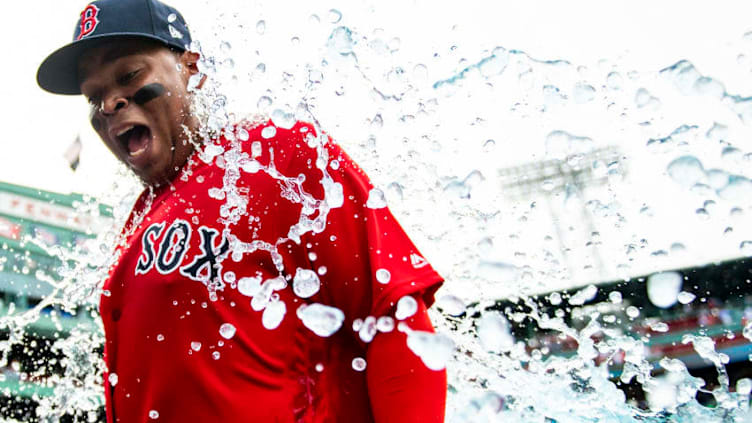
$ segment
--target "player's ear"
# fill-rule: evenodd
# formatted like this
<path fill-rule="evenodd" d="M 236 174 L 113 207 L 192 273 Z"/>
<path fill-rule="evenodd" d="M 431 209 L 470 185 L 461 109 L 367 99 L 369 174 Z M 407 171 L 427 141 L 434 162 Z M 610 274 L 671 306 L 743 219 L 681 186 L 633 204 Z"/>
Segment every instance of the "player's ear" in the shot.
<path fill-rule="evenodd" d="M 196 86 L 196 89 L 200 89 L 206 80 L 207 76 L 200 73 L 198 66 L 198 62 L 200 59 L 200 54 L 192 51 L 186 50 L 180 56 L 179 60 L 181 64 L 181 71 L 187 83 L 189 79 L 195 75 L 200 75 L 200 80 Z"/>

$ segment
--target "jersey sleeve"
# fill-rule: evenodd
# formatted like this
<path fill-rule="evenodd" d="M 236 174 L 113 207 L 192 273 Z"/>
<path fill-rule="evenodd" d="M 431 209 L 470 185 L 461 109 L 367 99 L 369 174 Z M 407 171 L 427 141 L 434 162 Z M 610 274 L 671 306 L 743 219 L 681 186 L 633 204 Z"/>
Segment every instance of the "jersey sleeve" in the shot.
<path fill-rule="evenodd" d="M 369 196 L 373 187 L 368 177 L 336 143 L 330 140 L 325 146 L 328 156 L 327 171 L 334 183 L 342 186 L 342 203 L 340 207 L 332 208 L 327 216 L 325 229 L 319 233 L 308 232 L 300 242 L 305 249 L 312 269 L 318 272 L 321 283 L 321 301 L 343 310 L 348 325 L 355 319 L 388 315 L 399 299 L 408 295 L 419 296 L 428 307 L 434 302 L 434 294 L 444 280 L 424 258 L 387 207 L 380 201 L 369 202 Z M 322 173 L 318 168 L 306 180 L 321 184 Z M 312 158 L 308 158 L 305 163 L 311 163 Z"/>

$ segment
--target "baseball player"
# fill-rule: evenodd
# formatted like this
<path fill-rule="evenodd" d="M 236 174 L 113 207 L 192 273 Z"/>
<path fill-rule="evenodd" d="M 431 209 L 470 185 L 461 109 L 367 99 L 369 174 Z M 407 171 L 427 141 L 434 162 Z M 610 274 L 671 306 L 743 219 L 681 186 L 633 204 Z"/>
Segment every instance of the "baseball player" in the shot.
<path fill-rule="evenodd" d="M 407 333 L 434 331 L 426 313 L 442 280 L 421 255 L 385 206 L 369 199 L 373 187 L 366 176 L 339 147 L 309 124 L 299 122 L 285 130 L 268 121 L 240 122 L 219 134 L 202 140 L 200 119 L 191 112 L 192 93 L 186 87 L 203 85 L 197 65 L 200 55 L 187 49 L 192 37 L 180 12 L 156 0 L 99 0 L 87 5 L 78 18 L 73 41 L 45 58 L 36 75 L 40 87 L 55 94 L 83 95 L 91 105 L 91 124 L 109 150 L 142 180 L 146 188 L 134 206 L 115 251 L 118 258 L 103 286 L 100 309 L 105 331 L 105 386 L 107 422 L 443 422 L 447 384 L 445 371 L 428 369 L 406 344 Z"/>

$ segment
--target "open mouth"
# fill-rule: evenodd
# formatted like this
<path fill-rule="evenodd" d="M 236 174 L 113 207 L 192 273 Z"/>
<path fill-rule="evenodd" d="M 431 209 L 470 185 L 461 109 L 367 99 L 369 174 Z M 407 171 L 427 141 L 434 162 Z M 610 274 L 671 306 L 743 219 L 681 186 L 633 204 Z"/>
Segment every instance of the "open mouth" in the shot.
<path fill-rule="evenodd" d="M 123 129 L 116 136 L 118 141 L 128 153 L 130 157 L 135 157 L 147 150 L 151 140 L 151 131 L 147 126 L 138 124 Z"/>

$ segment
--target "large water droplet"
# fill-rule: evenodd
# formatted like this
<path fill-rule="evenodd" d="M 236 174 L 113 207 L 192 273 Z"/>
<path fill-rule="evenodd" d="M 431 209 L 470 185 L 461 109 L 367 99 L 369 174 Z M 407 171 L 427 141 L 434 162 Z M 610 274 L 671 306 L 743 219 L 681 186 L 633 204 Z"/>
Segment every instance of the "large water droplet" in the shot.
<path fill-rule="evenodd" d="M 582 305 L 587 302 L 593 299 L 597 294 L 597 287 L 594 285 L 589 285 L 581 290 L 580 290 L 570 297 L 569 302 L 572 305 Z"/>
<path fill-rule="evenodd" d="M 383 191 L 377 188 L 374 188 L 369 191 L 369 195 L 366 204 L 366 208 L 377 209 L 383 208 L 387 206 L 386 200 Z"/>
<path fill-rule="evenodd" d="M 367 365 L 366 360 L 361 357 L 357 357 L 353 359 L 351 364 L 353 369 L 359 372 L 361 372 L 365 370 Z"/>
<path fill-rule="evenodd" d="M 296 121 L 295 117 L 293 113 L 288 113 L 281 109 L 276 109 L 271 113 L 271 118 L 275 126 L 279 128 L 287 129 L 291 129 L 294 125 Z"/>
<path fill-rule="evenodd" d="M 306 327 L 319 336 L 324 337 L 329 337 L 338 331 L 342 326 L 345 317 L 343 312 L 337 308 L 315 303 L 298 307 L 296 314 Z"/>
<path fill-rule="evenodd" d="M 327 44 L 332 51 L 343 56 L 349 55 L 353 53 L 353 44 L 352 33 L 349 28 L 342 26 L 334 29 L 330 36 Z"/>
<path fill-rule="evenodd" d="M 395 322 L 393 318 L 389 316 L 382 316 L 377 319 L 376 327 L 379 332 L 385 333 L 393 331 L 395 327 Z"/>
<path fill-rule="evenodd" d="M 395 317 L 399 320 L 403 320 L 408 318 L 414 315 L 417 311 L 418 305 L 416 300 L 412 296 L 408 295 L 403 297 L 398 300 L 395 313 Z"/>
<path fill-rule="evenodd" d="M 190 346 L 191 350 L 196 351 L 200 351 L 202 346 L 201 342 L 193 341 L 195 342 L 191 342 Z"/>
<path fill-rule="evenodd" d="M 246 296 L 251 297 L 255 295 L 260 291 L 261 287 L 261 276 L 257 276 L 255 277 L 245 277 L 238 280 L 237 288 L 240 293 Z"/>
<path fill-rule="evenodd" d="M 235 336 L 236 330 L 235 326 L 229 323 L 224 323 L 219 327 L 219 332 L 222 337 L 226 339 L 230 339 Z"/>
<path fill-rule="evenodd" d="M 262 128 L 261 134 L 263 138 L 268 139 L 273 138 L 276 134 L 276 128 L 273 126 L 268 126 L 263 129 Z"/>
<path fill-rule="evenodd" d="M 148 414 L 149 418 L 153 420 L 155 420 L 159 418 L 159 412 L 155 410 L 150 410 Z"/>
<path fill-rule="evenodd" d="M 297 268 L 293 281 L 293 290 L 297 296 L 304 298 L 308 298 L 316 294 L 320 288 L 320 281 L 318 275 L 314 271 L 309 269 Z"/>
<path fill-rule="evenodd" d="M 259 20 L 256 25 L 256 30 L 257 34 L 261 35 L 265 33 L 266 28 L 266 24 L 264 20 Z"/>
<path fill-rule="evenodd" d="M 647 284 L 647 292 L 649 300 L 656 306 L 662 308 L 669 308 L 677 302 L 677 297 L 681 289 L 683 280 L 682 275 L 677 272 L 662 272 L 651 275 L 648 279 Z"/>
<path fill-rule="evenodd" d="M 372 316 L 367 316 L 364 320 L 358 332 L 359 337 L 362 341 L 366 343 L 370 343 L 374 338 L 377 333 L 376 319 Z"/>
<path fill-rule="evenodd" d="M 273 301 L 268 303 L 264 309 L 262 316 L 262 325 L 267 329 L 272 330 L 277 328 L 281 323 L 286 313 L 286 306 L 284 302 L 280 301 Z"/>
<path fill-rule="evenodd" d="M 443 334 L 420 331 L 410 331 L 407 337 L 407 345 L 413 353 L 420 357 L 423 362 L 429 369 L 436 370 L 441 370 L 445 368 L 447 362 L 452 356 L 454 349 L 454 344 L 452 340 Z"/>
<path fill-rule="evenodd" d="M 381 268 L 383 269 L 378 269 L 375 274 L 376 278 L 377 281 L 382 284 L 386 284 L 390 282 L 391 276 L 390 272 L 386 269 Z"/>
<path fill-rule="evenodd" d="M 672 179 L 678 183 L 686 187 L 690 187 L 702 181 L 706 178 L 706 174 L 702 164 L 695 156 L 683 156 L 671 161 L 667 167 L 667 172 Z"/>
<path fill-rule="evenodd" d="M 677 295 L 677 299 L 679 303 L 684 304 L 688 304 L 695 300 L 696 296 L 690 292 L 682 291 Z"/>
<path fill-rule="evenodd" d="M 444 295 L 438 299 L 437 303 L 437 307 L 441 308 L 444 312 L 452 316 L 458 316 L 462 315 L 465 311 L 466 306 L 463 301 L 459 298 L 453 295 Z"/>

